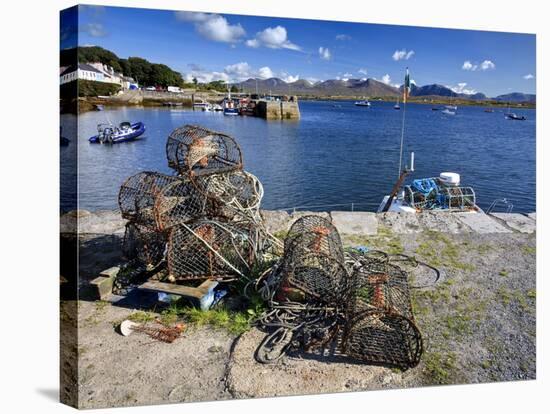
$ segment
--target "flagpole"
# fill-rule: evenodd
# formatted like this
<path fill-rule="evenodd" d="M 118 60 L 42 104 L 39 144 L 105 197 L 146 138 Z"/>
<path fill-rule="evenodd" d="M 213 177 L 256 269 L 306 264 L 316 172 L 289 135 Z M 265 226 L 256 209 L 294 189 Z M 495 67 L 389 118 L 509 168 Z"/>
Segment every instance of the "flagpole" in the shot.
<path fill-rule="evenodd" d="M 405 119 L 407 103 L 408 80 L 409 76 L 408 69 L 407 67 L 406 79 L 405 77 L 406 80 L 403 87 L 404 91 L 404 97 L 403 99 L 404 103 L 402 121 L 401 135 L 400 144 L 399 163 L 399 167 L 398 178 L 401 176 L 402 164 L 403 149 L 404 139 Z"/>

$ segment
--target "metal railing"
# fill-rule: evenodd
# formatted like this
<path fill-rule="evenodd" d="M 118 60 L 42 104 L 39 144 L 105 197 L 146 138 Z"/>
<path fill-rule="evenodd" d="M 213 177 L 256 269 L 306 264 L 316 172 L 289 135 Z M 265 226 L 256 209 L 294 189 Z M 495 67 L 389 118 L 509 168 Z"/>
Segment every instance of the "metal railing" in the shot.
<path fill-rule="evenodd" d="M 362 202 L 358 203 L 352 202 L 350 203 L 322 204 L 314 205 L 306 205 L 287 207 L 277 208 L 276 210 L 290 211 L 294 212 L 315 209 L 326 209 L 324 211 L 329 211 L 331 210 L 326 208 L 331 207 L 345 207 L 351 211 L 370 211 L 375 212 L 379 205 L 379 203 L 371 202 Z M 356 208 L 362 206 L 367 206 L 372 208 L 367 210 L 363 209 L 356 210 Z"/>

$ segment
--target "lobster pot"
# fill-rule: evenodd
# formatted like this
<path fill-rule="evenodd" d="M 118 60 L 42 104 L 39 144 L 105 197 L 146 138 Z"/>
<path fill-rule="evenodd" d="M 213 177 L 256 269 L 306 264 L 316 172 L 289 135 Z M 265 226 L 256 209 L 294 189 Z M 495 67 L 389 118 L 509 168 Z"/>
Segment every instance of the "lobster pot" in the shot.
<path fill-rule="evenodd" d="M 464 211 L 475 207 L 476 203 L 476 198 L 475 191 L 470 187 L 449 186 L 442 184 L 439 179 L 432 179 L 434 186 L 428 191 L 421 191 L 413 186 L 404 186 L 404 200 L 413 207 L 419 210 L 447 210 Z"/>
<path fill-rule="evenodd" d="M 238 170 L 220 174 L 214 174 L 198 177 L 193 181 L 198 189 L 210 199 L 222 205 L 227 209 L 232 210 L 243 215 L 257 215 L 264 192 L 262 184 L 257 177 L 245 171 Z"/>
<path fill-rule="evenodd" d="M 344 255 L 343 246 L 338 232 L 334 225 L 327 219 L 323 217 L 315 215 L 308 215 L 300 218 L 293 223 L 285 240 L 285 256 L 292 254 L 302 254 L 299 252 L 308 252 L 321 253 L 329 256 L 340 262 L 344 263 Z"/>
<path fill-rule="evenodd" d="M 157 228 L 161 230 L 166 230 L 171 228 L 180 223 L 187 223 L 204 215 L 207 209 L 207 197 L 200 193 L 188 179 L 182 177 L 163 188 L 157 195 L 154 204 L 154 212 Z"/>
<path fill-rule="evenodd" d="M 409 319 L 402 315 L 383 311 L 367 311 L 359 314 L 352 320 L 347 323 L 343 340 L 343 353 L 351 357 L 367 363 L 395 366 L 404 369 L 412 368 L 419 363 L 423 348 L 421 335 L 413 320 Z"/>
<path fill-rule="evenodd" d="M 177 280 L 208 279 L 233 279 L 243 275 L 251 266 L 255 259 L 253 233 L 243 226 L 210 220 L 199 220 L 188 225 L 182 224 L 174 227 L 170 233 L 167 252 L 167 262 L 169 274 Z"/>
<path fill-rule="evenodd" d="M 179 178 L 162 174 L 156 172 L 144 171 L 130 177 L 123 183 L 119 190 L 118 201 L 122 217 L 143 225 L 154 226 L 155 222 L 154 208 L 156 196 L 167 186 L 179 180 Z"/>
<path fill-rule="evenodd" d="M 442 196 L 442 200 L 443 208 L 451 210 L 466 210 L 475 207 L 476 203 L 476 199 L 475 192 L 472 187 L 450 187 L 444 187 L 440 189 L 440 193 Z"/>
<path fill-rule="evenodd" d="M 283 272 L 282 288 L 292 287 L 300 290 L 305 293 L 305 297 L 306 301 L 311 301 L 334 305 L 344 305 L 346 301 L 349 285 L 349 275 L 343 263 L 335 258 L 320 252 L 296 252 L 285 256 L 282 272 Z"/>
<path fill-rule="evenodd" d="M 367 362 L 388 364 L 406 368 L 414 366 L 418 364 L 422 349 L 422 341 L 420 333 L 416 326 L 412 312 L 409 290 L 407 280 L 407 274 L 397 266 L 383 261 L 368 260 L 353 271 L 350 296 L 346 312 L 347 325 L 346 323 L 343 345 L 345 354 Z"/>
<path fill-rule="evenodd" d="M 186 175 L 199 176 L 208 174 L 221 173 L 242 169 L 242 156 L 240 148 L 234 139 L 228 135 L 212 131 L 202 127 L 197 126 L 187 125 L 173 131 L 167 139 L 166 150 L 168 165 L 182 175 Z"/>
<path fill-rule="evenodd" d="M 365 259 L 361 258 L 359 267 L 354 268 L 351 279 L 351 295 L 348 304 L 348 314 L 352 317 L 356 314 L 366 310 L 386 310 L 404 315 L 408 318 L 413 319 L 409 289 L 407 279 L 407 273 L 403 271 L 400 267 L 390 263 L 382 261 Z"/>
<path fill-rule="evenodd" d="M 124 255 L 127 259 L 136 261 L 150 268 L 155 267 L 163 260 L 166 247 L 166 237 L 165 233 L 156 231 L 147 226 L 129 222 L 126 226 L 123 242 L 122 250 Z"/>

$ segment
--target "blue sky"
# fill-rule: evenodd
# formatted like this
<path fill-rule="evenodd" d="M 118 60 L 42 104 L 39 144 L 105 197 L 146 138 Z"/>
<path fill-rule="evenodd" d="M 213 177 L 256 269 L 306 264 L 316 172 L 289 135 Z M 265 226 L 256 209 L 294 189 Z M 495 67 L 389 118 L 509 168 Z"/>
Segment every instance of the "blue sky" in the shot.
<path fill-rule="evenodd" d="M 516 91 L 535 93 L 536 69 L 536 41 L 534 35 L 509 33 L 472 31 L 279 18 L 180 12 L 160 10 L 91 6 L 80 6 L 78 40 L 79 45 L 97 45 L 113 51 L 120 57 L 139 56 L 156 63 L 165 63 L 188 78 L 196 77 L 203 81 L 221 79 L 234 82 L 253 77 L 265 78 L 275 76 L 288 81 L 299 79 L 317 80 L 355 78 L 374 78 L 393 85 L 402 83 L 405 67 L 409 66 L 412 79 L 419 85 L 437 83 L 452 87 L 459 92 L 483 92 L 490 96 Z M 65 30 L 61 43 L 62 48 L 74 46 L 75 36 L 67 35 L 71 30 Z"/>

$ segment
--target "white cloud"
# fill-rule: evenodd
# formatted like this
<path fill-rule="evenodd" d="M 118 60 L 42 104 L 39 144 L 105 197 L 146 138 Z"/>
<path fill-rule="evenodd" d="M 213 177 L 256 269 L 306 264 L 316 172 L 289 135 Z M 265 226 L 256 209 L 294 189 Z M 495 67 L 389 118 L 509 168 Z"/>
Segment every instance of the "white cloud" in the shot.
<path fill-rule="evenodd" d="M 447 85 L 447 87 L 453 91 L 453 92 L 461 94 L 473 95 L 474 94 L 478 92 L 475 89 L 467 87 L 467 83 L 465 82 L 460 82 L 455 86 L 451 86 Z"/>
<path fill-rule="evenodd" d="M 269 67 L 266 66 L 259 69 L 257 74 L 259 78 L 264 79 L 272 78 L 274 77 L 274 73 L 273 72 Z"/>
<path fill-rule="evenodd" d="M 247 62 L 241 62 L 230 65 L 228 65 L 224 68 L 224 72 L 230 76 L 233 77 L 237 78 L 241 78 L 249 76 L 252 70 L 250 66 Z"/>
<path fill-rule="evenodd" d="M 191 71 L 185 75 L 185 80 L 188 82 L 192 82 L 195 77 L 199 83 L 207 83 L 218 80 L 222 80 L 228 82 L 230 77 L 224 72 L 218 72 L 196 71 Z"/>
<path fill-rule="evenodd" d="M 335 36 L 336 40 L 344 41 L 351 40 L 352 38 L 352 37 L 346 34 L 339 34 Z"/>
<path fill-rule="evenodd" d="M 396 50 L 392 56 L 392 59 L 395 61 L 403 60 L 407 60 L 411 58 L 415 53 L 413 50 L 408 51 L 405 49 L 401 49 L 403 50 Z"/>
<path fill-rule="evenodd" d="M 348 78 L 350 78 L 354 75 L 351 73 L 345 73 L 344 72 L 343 77 Z"/>
<path fill-rule="evenodd" d="M 331 59 L 332 55 L 329 49 L 321 46 L 322 47 L 319 47 L 318 51 L 320 58 L 327 61 Z"/>
<path fill-rule="evenodd" d="M 485 60 L 480 64 L 479 65 L 471 62 L 470 60 L 465 60 L 462 66 L 462 70 L 470 71 L 483 70 L 481 71 L 491 70 L 496 68 L 496 65 L 490 60 Z"/>
<path fill-rule="evenodd" d="M 381 81 L 386 84 L 390 84 L 391 82 L 391 78 L 389 74 L 385 74 L 384 77 L 383 75 Z"/>
<path fill-rule="evenodd" d="M 103 37 L 107 35 L 107 31 L 101 23 L 89 23 L 81 26 L 81 31 L 84 32 L 93 37 Z"/>
<path fill-rule="evenodd" d="M 175 12 L 176 18 L 181 21 L 190 22 L 194 23 L 197 32 L 207 39 L 219 42 L 232 43 L 239 42 L 246 33 L 240 24 L 232 25 L 228 22 L 226 18 L 217 14 L 210 14 L 198 12 L 188 12 L 183 11 L 179 12 Z"/>
<path fill-rule="evenodd" d="M 305 79 L 313 85 L 319 82 L 321 82 L 321 80 L 317 78 L 313 77 L 309 77 Z"/>
<path fill-rule="evenodd" d="M 277 26 L 275 27 L 270 27 L 256 34 L 255 38 L 246 41 L 246 45 L 253 48 L 257 48 L 262 46 L 273 49 L 279 49 L 302 50 L 299 46 L 290 41 L 287 36 L 287 30 L 282 26 Z"/>
<path fill-rule="evenodd" d="M 282 72 L 279 77 L 284 81 L 287 83 L 291 83 L 295 82 L 300 79 L 299 75 L 293 76 L 285 72 Z"/>
<path fill-rule="evenodd" d="M 366 76 L 368 73 L 367 69 L 365 68 L 360 68 L 358 71 L 358 73 Z"/>
<path fill-rule="evenodd" d="M 185 79 L 190 82 L 194 77 L 201 83 L 206 83 L 218 80 L 222 80 L 231 83 L 239 83 L 251 78 L 266 79 L 275 77 L 279 77 L 286 82 L 294 82 L 299 79 L 299 75 L 291 75 L 284 71 L 277 73 L 267 66 L 263 66 L 256 70 L 246 62 L 240 62 L 225 66 L 222 72 L 214 71 L 209 71 L 196 64 L 189 64 L 191 71 L 185 75 Z"/>
<path fill-rule="evenodd" d="M 530 72 L 529 74 L 523 76 L 523 79 L 528 80 L 532 79 L 534 78 L 534 74 L 533 76 Z"/>
<path fill-rule="evenodd" d="M 175 11 L 175 15 L 178 20 L 189 22 L 203 22 L 209 19 L 210 14 L 199 12 L 179 11 Z"/>
<path fill-rule="evenodd" d="M 469 60 L 466 60 L 463 64 L 462 69 L 465 70 L 470 71 L 474 71 L 477 69 L 477 65 L 472 64 Z"/>
<path fill-rule="evenodd" d="M 496 66 L 495 65 L 492 61 L 488 60 L 484 60 L 481 64 L 480 66 L 481 70 L 485 71 L 486 70 L 490 70 L 495 69 Z"/>

